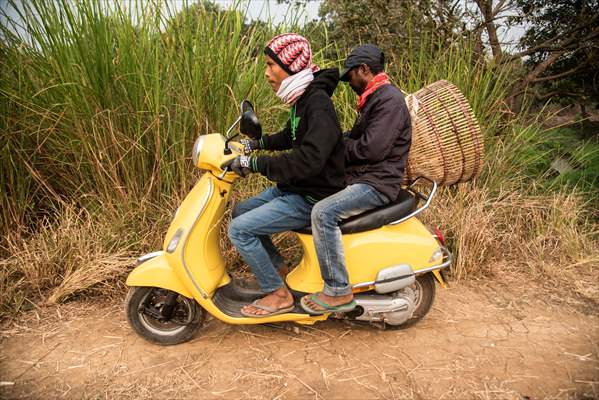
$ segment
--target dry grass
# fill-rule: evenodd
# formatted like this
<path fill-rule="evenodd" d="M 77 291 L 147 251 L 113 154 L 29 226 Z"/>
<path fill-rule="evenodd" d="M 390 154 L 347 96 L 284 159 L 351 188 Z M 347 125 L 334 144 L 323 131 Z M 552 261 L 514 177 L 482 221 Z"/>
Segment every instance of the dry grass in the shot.
<path fill-rule="evenodd" d="M 195 177 L 188 159 L 190 146 L 197 133 L 223 131 L 237 115 L 237 100 L 248 96 L 258 107 L 266 133 L 281 125 L 285 115 L 262 76 L 262 64 L 253 51 L 273 34 L 271 26 L 258 26 L 247 30 L 237 11 L 217 15 L 202 9 L 176 16 L 152 3 L 134 24 L 125 6 L 108 17 L 89 2 L 77 3 L 77 13 L 68 13 L 73 29 L 65 29 L 63 13 L 72 9 L 67 1 L 52 3 L 37 1 L 22 3 L 43 18 L 31 18 L 25 27 L 45 52 L 42 58 L 34 47 L 26 47 L 6 29 L 1 29 L 8 39 L 2 50 L 8 62 L 0 63 L 6 113 L 0 115 L 0 124 L 6 132 L 0 177 L 1 218 L 0 261 L 0 318 L 40 301 L 59 302 L 75 294 L 100 287 L 103 294 L 121 280 L 136 256 L 159 248 L 171 215 Z M 465 42 L 438 53 L 436 43 L 422 46 L 388 72 L 409 92 L 439 79 L 450 79 L 464 92 L 483 126 L 488 153 L 484 178 L 477 185 L 445 190 L 424 217 L 442 228 L 457 259 L 452 272 L 457 279 L 509 272 L 549 278 L 588 299 L 598 298 L 597 279 L 597 248 L 591 237 L 597 228 L 584 219 L 581 201 L 574 195 L 546 193 L 535 197 L 515 174 L 527 164 L 510 162 L 514 148 L 529 146 L 517 129 L 503 144 L 488 140 L 506 132 L 500 111 L 510 75 L 491 64 L 473 69 L 472 52 Z M 354 94 L 347 85 L 341 85 L 334 98 L 345 129 L 354 121 Z M 256 175 L 235 185 L 232 205 L 271 184 Z M 293 234 L 287 233 L 274 237 L 285 258 L 292 264 L 302 252 Z M 225 223 L 220 240 L 229 269 L 243 270 L 243 262 L 227 240 Z M 323 60 L 324 48 L 316 60 L 323 68 L 332 64 Z M 510 190 L 495 189 L 505 184 L 512 185 Z M 86 42 L 90 46 L 73 46 L 69 44 Z"/>
<path fill-rule="evenodd" d="M 133 210 L 127 213 L 115 214 L 92 213 L 72 206 L 68 206 L 59 211 L 54 221 L 47 219 L 37 227 L 35 233 L 27 235 L 21 231 L 6 238 L 8 258 L 1 261 L 0 284 L 3 293 L 0 299 L 0 314 L 13 314 L 38 302 L 56 303 L 89 289 L 111 291 L 113 286 L 115 277 L 119 277 L 130 270 L 140 250 L 162 234 L 162 226 L 154 232 L 152 222 L 141 217 L 150 213 L 149 207 L 142 213 L 134 214 Z"/>
<path fill-rule="evenodd" d="M 514 190 L 501 190 L 497 193 L 472 185 L 464 185 L 457 188 L 444 190 L 424 217 L 426 222 L 440 227 L 456 257 L 452 270 L 453 276 L 458 279 L 496 275 L 500 278 L 510 274 L 528 279 L 538 278 L 557 288 L 565 289 L 599 305 L 599 254 L 597 240 L 597 225 L 588 217 L 582 200 L 577 194 L 553 193 L 534 195 Z"/>

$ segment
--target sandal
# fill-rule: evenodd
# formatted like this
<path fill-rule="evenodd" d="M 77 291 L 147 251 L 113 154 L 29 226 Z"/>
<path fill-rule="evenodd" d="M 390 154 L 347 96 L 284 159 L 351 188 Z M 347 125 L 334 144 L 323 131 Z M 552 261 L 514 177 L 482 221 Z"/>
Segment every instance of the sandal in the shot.
<path fill-rule="evenodd" d="M 327 313 L 343 313 L 351 311 L 356 307 L 356 302 L 353 300 L 347 303 L 336 306 L 333 306 L 317 298 L 317 293 L 316 293 L 302 297 L 300 302 L 303 309 L 310 314 L 317 315 L 321 315 Z M 323 308 L 322 310 L 318 310 L 311 308 L 307 303 L 307 299 Z"/>
<path fill-rule="evenodd" d="M 255 314 L 246 312 L 242 309 L 240 311 L 243 316 L 254 318 L 261 318 L 273 316 L 283 314 L 290 312 L 296 307 L 293 303 L 288 307 L 278 309 L 273 307 L 265 306 L 258 303 L 259 299 L 251 303 L 252 306 L 258 309 L 263 310 L 269 312 L 266 314 Z"/>

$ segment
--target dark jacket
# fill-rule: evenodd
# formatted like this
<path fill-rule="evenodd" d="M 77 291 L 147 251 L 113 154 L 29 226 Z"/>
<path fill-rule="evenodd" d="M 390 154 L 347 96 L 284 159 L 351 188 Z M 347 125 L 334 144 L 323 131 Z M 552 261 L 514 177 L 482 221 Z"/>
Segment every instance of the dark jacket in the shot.
<path fill-rule="evenodd" d="M 290 119 L 284 129 L 277 133 L 263 137 L 262 148 L 269 150 L 293 150 L 276 156 L 257 156 L 257 170 L 269 179 L 276 182 L 279 189 L 304 195 L 309 202 L 315 202 L 337 192 L 345 187 L 343 140 L 339 122 L 332 102 L 330 98 L 339 81 L 338 69 L 327 69 L 315 73 L 315 78 L 295 104 L 295 116 L 300 120 L 293 138 Z"/>
<path fill-rule="evenodd" d="M 345 137 L 345 156 L 347 180 L 347 184 L 364 183 L 371 185 L 390 200 L 395 200 L 398 195 L 402 179 L 404 174 L 411 142 L 411 118 L 403 94 L 399 89 L 390 84 L 381 87 L 369 96 L 352 129 Z"/>

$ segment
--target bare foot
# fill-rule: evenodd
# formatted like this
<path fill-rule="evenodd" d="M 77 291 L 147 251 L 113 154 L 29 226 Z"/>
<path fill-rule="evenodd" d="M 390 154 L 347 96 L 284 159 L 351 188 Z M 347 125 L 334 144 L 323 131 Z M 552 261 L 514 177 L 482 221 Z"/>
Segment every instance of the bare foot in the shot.
<path fill-rule="evenodd" d="M 319 292 L 314 295 L 317 299 L 333 307 L 343 305 L 349 303 L 353 300 L 353 293 L 345 295 L 337 296 L 329 296 L 321 292 Z M 322 311 L 326 309 L 320 305 L 315 303 L 310 299 L 310 295 L 306 295 L 303 300 L 310 309 L 317 311 Z"/>
<path fill-rule="evenodd" d="M 286 287 L 282 287 L 262 298 L 257 301 L 258 304 L 264 306 L 279 310 L 290 307 L 294 302 L 293 297 L 289 291 Z M 265 315 L 270 314 L 268 311 L 257 308 L 250 304 L 248 304 L 241 309 L 245 313 L 255 315 Z"/>

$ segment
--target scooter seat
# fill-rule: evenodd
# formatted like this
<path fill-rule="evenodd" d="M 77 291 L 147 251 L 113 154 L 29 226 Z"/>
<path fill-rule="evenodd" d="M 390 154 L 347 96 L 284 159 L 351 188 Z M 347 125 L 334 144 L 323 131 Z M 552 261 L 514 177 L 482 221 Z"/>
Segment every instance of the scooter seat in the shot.
<path fill-rule="evenodd" d="M 414 211 L 416 204 L 416 200 L 414 194 L 406 190 L 401 190 L 397 199 L 394 201 L 381 207 L 373 209 L 341 221 L 339 226 L 343 234 L 348 234 L 361 232 L 376 229 L 382 226 L 386 225 L 403 217 Z M 294 230 L 294 232 L 305 234 L 312 234 L 311 225 L 300 229 Z"/>

